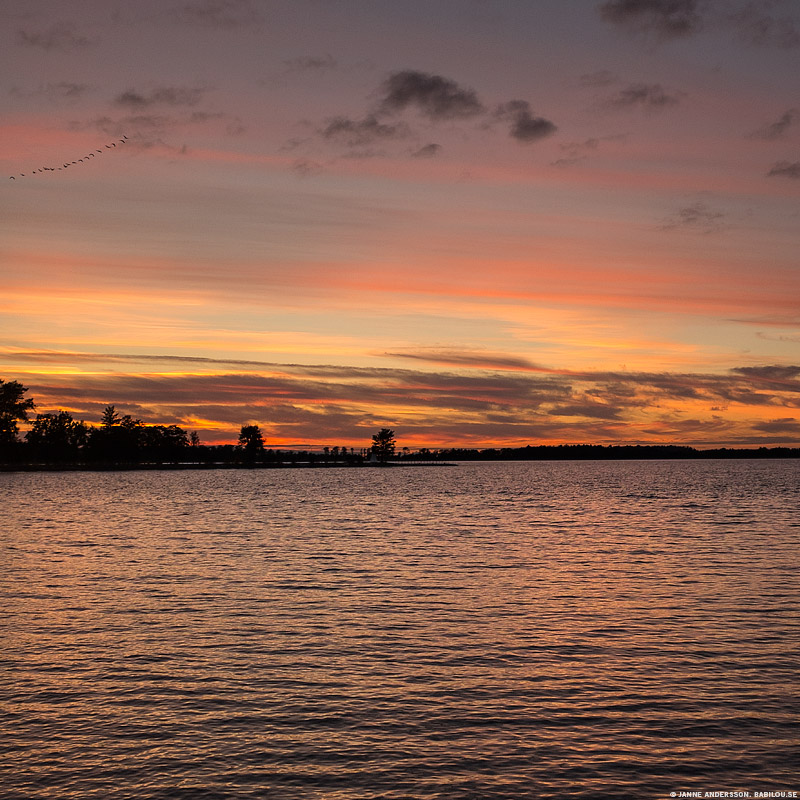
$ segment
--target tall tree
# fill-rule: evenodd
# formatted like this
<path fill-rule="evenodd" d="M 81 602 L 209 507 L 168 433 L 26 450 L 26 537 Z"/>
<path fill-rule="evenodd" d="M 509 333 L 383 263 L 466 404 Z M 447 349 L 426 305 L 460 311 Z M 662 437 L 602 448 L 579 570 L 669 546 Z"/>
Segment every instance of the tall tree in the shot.
<path fill-rule="evenodd" d="M 105 406 L 100 423 L 102 427 L 107 428 L 120 424 L 121 420 L 115 409 L 114 405 Z"/>
<path fill-rule="evenodd" d="M 372 436 L 372 442 L 371 451 L 382 464 L 395 454 L 396 442 L 394 430 L 386 428 L 382 428 L 378 433 Z"/>
<path fill-rule="evenodd" d="M 261 431 L 258 425 L 253 424 L 251 425 L 242 425 L 238 441 L 238 446 L 244 453 L 247 460 L 251 461 L 264 454 L 264 439 Z"/>
<path fill-rule="evenodd" d="M 17 443 L 18 421 L 27 421 L 29 411 L 35 408 L 34 400 L 22 396 L 29 390 L 17 381 L 6 382 L 0 379 L 0 446 L 13 446 Z"/>

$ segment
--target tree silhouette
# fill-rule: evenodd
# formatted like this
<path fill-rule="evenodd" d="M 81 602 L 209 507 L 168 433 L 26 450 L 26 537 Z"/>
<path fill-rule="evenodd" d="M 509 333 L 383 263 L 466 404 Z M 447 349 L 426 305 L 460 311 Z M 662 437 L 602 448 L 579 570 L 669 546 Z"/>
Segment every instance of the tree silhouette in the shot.
<path fill-rule="evenodd" d="M 100 423 L 102 427 L 107 428 L 120 424 L 121 419 L 115 410 L 115 405 L 110 405 L 105 407 L 101 419 Z"/>
<path fill-rule="evenodd" d="M 114 405 L 105 407 L 101 420 L 101 427 L 92 429 L 90 436 L 88 447 L 92 457 L 106 462 L 128 464 L 138 463 L 145 444 L 145 427 L 142 421 L 127 415 L 121 417 L 116 413 Z"/>
<path fill-rule="evenodd" d="M 371 451 L 382 464 L 395 454 L 396 441 L 393 430 L 386 428 L 382 428 L 378 433 L 372 436 L 372 442 Z"/>
<path fill-rule="evenodd" d="M 36 458 L 42 461 L 51 462 L 74 462 L 78 461 L 81 449 L 85 446 L 88 438 L 88 427 L 83 421 L 76 422 L 70 414 L 64 410 L 54 414 L 39 414 L 33 423 L 30 431 L 26 434 L 25 439 L 31 447 Z"/>
<path fill-rule="evenodd" d="M 160 463 L 171 462 L 178 462 L 186 453 L 190 446 L 190 440 L 188 434 L 177 425 L 155 425 L 142 427 L 142 436 L 143 455 L 147 461 Z"/>
<path fill-rule="evenodd" d="M 9 450 L 17 444 L 18 421 L 27 421 L 28 417 L 27 412 L 35 408 L 34 400 L 22 396 L 29 390 L 17 381 L 6 382 L 0 379 L 0 448 L 4 451 Z"/>
<path fill-rule="evenodd" d="M 249 461 L 253 461 L 258 457 L 264 455 L 264 439 L 259 426 L 254 425 L 244 425 L 241 427 L 238 441 L 238 447 L 244 452 L 245 458 Z"/>

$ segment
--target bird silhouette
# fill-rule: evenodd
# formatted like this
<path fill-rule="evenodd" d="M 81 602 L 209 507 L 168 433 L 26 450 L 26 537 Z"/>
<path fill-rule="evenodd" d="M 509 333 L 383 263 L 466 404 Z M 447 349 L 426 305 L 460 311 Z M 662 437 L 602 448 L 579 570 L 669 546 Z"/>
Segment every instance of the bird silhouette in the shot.
<path fill-rule="evenodd" d="M 9 179 L 15 180 L 19 177 L 28 177 L 42 173 L 47 172 L 63 171 L 71 166 L 88 162 L 90 158 L 94 158 L 98 154 L 104 153 L 103 149 L 97 149 L 93 152 L 91 152 L 76 160 L 64 162 L 61 166 L 56 168 L 45 166 L 34 169 L 28 173 L 20 173 L 8 176 Z M 122 139 L 105 144 L 105 149 L 110 149 L 117 146 L 117 143 L 123 144 L 128 141 L 127 135 L 123 135 Z"/>

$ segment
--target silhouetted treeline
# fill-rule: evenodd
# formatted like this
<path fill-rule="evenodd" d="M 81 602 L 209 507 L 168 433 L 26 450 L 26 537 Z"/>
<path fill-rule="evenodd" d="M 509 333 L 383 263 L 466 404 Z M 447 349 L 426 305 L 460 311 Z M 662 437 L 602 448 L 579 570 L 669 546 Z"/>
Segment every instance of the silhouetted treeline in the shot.
<path fill-rule="evenodd" d="M 399 460 L 493 461 L 522 460 L 617 460 L 672 459 L 747 458 L 800 458 L 800 448 L 775 447 L 771 448 L 762 447 L 755 449 L 723 448 L 699 450 L 689 446 L 671 445 L 610 445 L 575 444 L 571 445 L 547 445 L 504 448 L 471 449 L 455 448 L 432 450 L 424 448 L 417 453 L 400 455 Z"/>
<path fill-rule="evenodd" d="M 23 438 L 18 438 L 15 420 L 7 425 L 9 435 L 0 438 L 0 464 L 11 467 L 36 469 L 80 467 L 114 468 L 246 466 L 252 467 L 307 466 L 351 466 L 363 463 L 363 455 L 343 447 L 325 448 L 323 453 L 269 449 L 264 446 L 259 431 L 257 442 L 253 437 L 236 445 L 202 445 L 196 433 L 189 433 L 176 425 L 147 425 L 129 415 L 120 416 L 113 406 L 107 406 L 98 427 L 76 420 L 66 411 L 38 415 Z M 25 419 L 24 412 L 32 407 L 18 407 L 17 419 Z M 242 430 L 252 434 L 258 426 L 244 426 Z M 23 395 L 16 391 L 15 401 L 19 402 Z"/>

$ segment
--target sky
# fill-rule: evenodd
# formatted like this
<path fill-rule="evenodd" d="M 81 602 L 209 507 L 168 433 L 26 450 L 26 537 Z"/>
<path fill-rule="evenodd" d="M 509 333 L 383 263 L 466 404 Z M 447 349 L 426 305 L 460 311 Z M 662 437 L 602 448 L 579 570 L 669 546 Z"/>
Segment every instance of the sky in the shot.
<path fill-rule="evenodd" d="M 96 424 L 106 404 L 151 424 L 178 424 L 208 443 L 235 442 L 241 425 L 257 423 L 272 447 L 366 446 L 379 427 L 394 428 L 400 447 L 674 443 L 703 447 L 800 446 L 800 4 L 791 0 L 141 0 L 0 0 L 0 379 L 23 382 L 41 414 L 61 409 Z"/>

